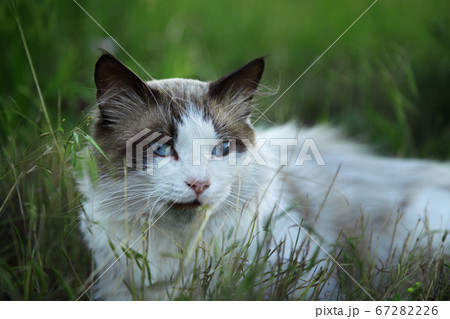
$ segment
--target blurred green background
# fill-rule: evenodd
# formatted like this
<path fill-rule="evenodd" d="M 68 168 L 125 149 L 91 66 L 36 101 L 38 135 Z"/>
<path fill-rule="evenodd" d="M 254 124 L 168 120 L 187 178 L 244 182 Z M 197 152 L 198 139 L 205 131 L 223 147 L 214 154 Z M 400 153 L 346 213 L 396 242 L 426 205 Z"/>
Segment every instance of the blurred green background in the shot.
<path fill-rule="evenodd" d="M 86 119 L 88 110 L 95 105 L 95 87 L 93 81 L 93 67 L 100 54 L 97 48 L 105 47 L 146 80 L 146 74 L 71 0 L 39 0 L 17 1 L 8 0 L 0 2 L 0 102 L 0 145 L 2 152 L 0 164 L 0 299 L 75 299 L 85 285 L 90 269 L 90 257 L 80 241 L 76 216 L 79 208 L 79 199 L 69 170 L 76 160 L 74 153 L 80 147 L 74 136 L 89 131 Z M 450 1 L 380 0 L 267 112 L 268 119 L 278 124 L 293 118 L 305 124 L 328 122 L 344 127 L 355 139 L 372 144 L 382 153 L 397 156 L 432 158 L 446 160 L 450 155 Z M 278 94 L 259 100 L 261 110 L 267 108 L 374 1 L 363 0 L 268 1 L 264 0 L 238 1 L 125 1 L 97 0 L 79 2 L 154 78 L 183 77 L 213 80 L 258 56 L 268 55 L 263 84 L 270 88 L 279 88 Z M 43 104 L 39 98 L 19 29 L 21 24 L 48 114 L 47 121 Z"/>

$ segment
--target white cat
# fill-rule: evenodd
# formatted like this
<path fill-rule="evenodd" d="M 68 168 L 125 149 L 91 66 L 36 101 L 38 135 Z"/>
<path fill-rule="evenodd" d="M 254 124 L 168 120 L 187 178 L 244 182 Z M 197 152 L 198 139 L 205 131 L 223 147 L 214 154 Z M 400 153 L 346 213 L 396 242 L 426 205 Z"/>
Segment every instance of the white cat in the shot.
<path fill-rule="evenodd" d="M 220 278 L 217 263 L 244 252 L 249 264 L 265 255 L 266 269 L 283 269 L 283 262 L 295 261 L 301 269 L 301 260 L 314 260 L 314 267 L 304 270 L 297 286 L 313 286 L 311 279 L 330 266 L 329 252 L 348 237 L 365 236 L 360 245 L 361 253 L 380 267 L 394 267 L 414 246 L 426 248 L 430 255 L 450 249 L 449 242 L 442 239 L 449 227 L 450 207 L 450 165 L 427 161 L 384 158 L 372 155 L 364 147 L 343 138 L 339 130 L 323 126 L 307 128 L 289 124 L 255 132 L 249 120 L 253 98 L 264 69 L 264 60 L 259 58 L 217 81 L 211 82 L 183 79 L 173 79 L 144 82 L 107 52 L 97 62 L 95 73 L 99 109 L 95 113 L 94 138 L 107 156 L 95 153 L 100 178 L 93 182 L 88 176 L 80 177 L 79 186 L 85 198 L 81 227 L 86 243 L 94 253 L 96 268 L 95 299 L 169 299 L 177 297 L 198 270 L 211 273 L 209 284 L 203 291 L 213 290 Z M 338 298 L 333 272 L 317 295 L 324 299 Z M 285 296 L 294 298 L 309 296 L 315 287 L 294 290 Z M 274 288 L 269 280 L 254 289 L 263 289 L 268 297 Z"/>

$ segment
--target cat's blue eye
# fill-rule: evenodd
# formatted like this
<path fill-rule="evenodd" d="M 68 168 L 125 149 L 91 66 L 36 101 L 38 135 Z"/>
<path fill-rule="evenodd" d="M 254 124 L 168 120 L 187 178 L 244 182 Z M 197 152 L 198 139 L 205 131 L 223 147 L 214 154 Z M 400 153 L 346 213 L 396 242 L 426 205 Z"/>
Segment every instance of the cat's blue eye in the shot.
<path fill-rule="evenodd" d="M 220 157 L 225 156 L 229 154 L 229 150 L 230 146 L 228 141 L 225 141 L 215 146 L 212 151 L 212 155 L 218 157 Z"/>
<path fill-rule="evenodd" d="M 150 146 L 155 154 L 164 157 L 172 155 L 173 151 L 171 146 L 167 144 L 159 144 L 155 143 Z"/>

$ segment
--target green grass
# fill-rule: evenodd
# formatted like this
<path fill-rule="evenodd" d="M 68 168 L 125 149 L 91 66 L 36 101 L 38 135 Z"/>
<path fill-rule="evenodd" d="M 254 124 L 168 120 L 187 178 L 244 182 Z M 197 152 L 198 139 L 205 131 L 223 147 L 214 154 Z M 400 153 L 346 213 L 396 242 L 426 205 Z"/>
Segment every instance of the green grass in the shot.
<path fill-rule="evenodd" d="M 97 48 L 111 45 L 106 36 L 72 1 L 7 0 L 0 3 L 0 38 L 2 42 L 0 70 L 0 146 L 1 150 L 0 173 L 0 300 L 57 300 L 76 299 L 87 286 L 92 268 L 91 256 L 81 241 L 77 217 L 81 202 L 72 178 L 72 167 L 78 163 L 74 153 L 89 141 L 84 133 L 89 133 L 88 110 L 95 105 L 95 90 L 93 82 L 93 67 L 99 55 Z M 304 123 L 330 122 L 343 126 L 358 139 L 375 145 L 382 154 L 449 160 L 450 154 L 450 92 L 448 88 L 450 76 L 450 22 L 448 1 L 380 0 L 361 20 L 338 41 L 311 70 L 268 111 L 267 116 L 277 124 L 292 118 Z M 154 78 L 189 77 L 207 80 L 216 78 L 257 56 L 269 55 L 263 83 L 270 87 L 279 87 L 282 92 L 370 5 L 372 1 L 305 1 L 236 1 L 144 1 L 124 2 L 123 1 L 79 1 Z M 370 290 L 378 299 L 449 299 L 448 266 L 443 259 L 426 263 L 412 258 L 390 280 L 390 288 L 380 292 Z M 252 300 L 262 296 L 249 294 L 260 271 L 256 268 L 246 281 L 228 281 L 211 299 L 226 299 L 249 295 Z M 350 249 L 344 257 L 353 273 L 370 273 L 370 265 L 362 265 Z M 109 49 L 145 79 L 145 74 L 124 52 L 113 46 Z M 360 300 L 367 297 L 353 286 L 344 284 L 348 298 Z M 282 278 L 277 295 L 280 300 L 290 281 Z M 263 109 L 277 99 L 276 95 L 259 101 Z M 401 280 L 412 272 L 416 279 Z M 371 279 L 361 277 L 362 284 Z M 295 277 L 300 274 L 282 274 Z"/>

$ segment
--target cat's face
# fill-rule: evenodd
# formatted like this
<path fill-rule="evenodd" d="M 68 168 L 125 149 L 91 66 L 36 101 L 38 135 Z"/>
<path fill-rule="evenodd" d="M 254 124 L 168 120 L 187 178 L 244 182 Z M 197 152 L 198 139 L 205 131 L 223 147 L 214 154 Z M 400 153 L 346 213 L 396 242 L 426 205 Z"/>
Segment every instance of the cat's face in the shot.
<path fill-rule="evenodd" d="M 112 164 L 116 171 L 115 178 L 122 187 L 125 175 L 129 201 L 145 207 L 143 213 L 150 210 L 155 214 L 161 214 L 169 211 L 168 215 L 185 222 L 189 221 L 198 209 L 207 205 L 214 211 L 219 211 L 236 205 L 243 168 L 239 163 L 246 154 L 248 145 L 244 141 L 254 142 L 255 135 L 249 120 L 252 98 L 262 75 L 264 64 L 263 59 L 257 59 L 217 81 L 209 82 L 181 79 L 158 80 L 145 83 L 130 70 L 109 54 L 104 54 L 96 64 L 95 78 L 99 108 L 94 129 L 94 137 L 108 157 L 108 161 L 98 156 L 101 174 L 107 179 L 111 179 L 107 163 Z"/>

